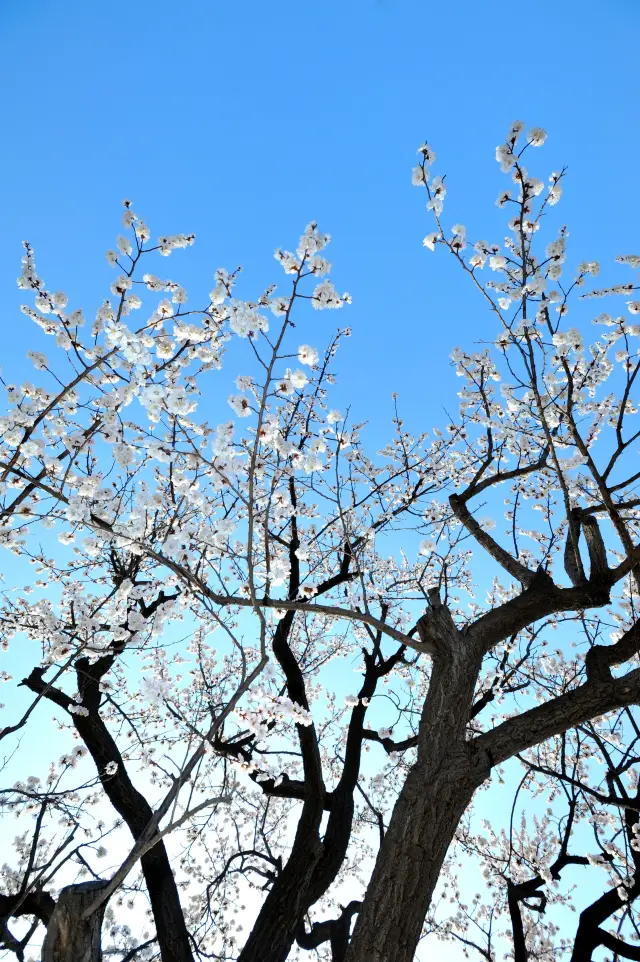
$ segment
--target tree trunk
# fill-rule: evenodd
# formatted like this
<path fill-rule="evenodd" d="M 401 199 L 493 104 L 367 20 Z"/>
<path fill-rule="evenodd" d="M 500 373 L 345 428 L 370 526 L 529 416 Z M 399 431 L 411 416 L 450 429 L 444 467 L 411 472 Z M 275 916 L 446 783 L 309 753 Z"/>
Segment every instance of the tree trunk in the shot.
<path fill-rule="evenodd" d="M 94 901 L 99 891 L 107 883 L 98 881 L 71 885 L 62 889 L 48 925 L 42 953 L 42 962 L 102 962 L 101 929 L 106 903 L 87 920 L 82 919 L 83 913 Z"/>
<path fill-rule="evenodd" d="M 354 931 L 351 945 L 346 957 L 347 962 L 412 962 L 434 891 L 447 851 L 459 822 L 480 782 L 468 755 L 458 753 L 429 766 L 414 766 L 407 779 L 395 807 Z"/>
<path fill-rule="evenodd" d="M 304 803 L 308 810 L 301 817 L 294 842 L 292 855 L 280 874 L 276 878 L 248 939 L 237 962 L 285 962 L 290 952 L 299 925 L 308 907 L 308 892 L 314 871 L 322 854 L 323 848 L 318 833 L 323 811 L 322 799 L 318 798 L 314 801 L 309 799 Z"/>
<path fill-rule="evenodd" d="M 469 805 L 476 790 L 490 773 L 491 763 L 487 753 L 467 741 L 467 731 L 482 655 L 455 627 L 447 608 L 439 604 L 436 597 L 429 612 L 419 623 L 421 638 L 433 650 L 432 674 L 418 733 L 418 755 L 396 802 L 354 930 L 345 962 L 413 962 L 423 926 L 447 851 L 462 815 Z"/>

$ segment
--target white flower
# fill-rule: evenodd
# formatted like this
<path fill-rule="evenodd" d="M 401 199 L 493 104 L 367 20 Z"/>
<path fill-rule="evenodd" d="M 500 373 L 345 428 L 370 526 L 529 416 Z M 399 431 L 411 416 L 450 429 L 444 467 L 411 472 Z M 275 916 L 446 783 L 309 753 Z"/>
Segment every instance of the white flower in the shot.
<path fill-rule="evenodd" d="M 132 251 L 132 246 L 128 238 L 121 235 L 119 235 L 117 239 L 117 246 L 119 251 L 123 254 L 127 255 L 131 255 Z"/>
<path fill-rule="evenodd" d="M 56 307 L 60 309 L 64 309 L 68 302 L 68 296 L 63 292 L 57 292 L 53 294 L 52 299 Z"/>
<path fill-rule="evenodd" d="M 133 286 L 131 279 L 125 275 L 121 275 L 110 286 L 111 293 L 117 296 L 122 295 Z"/>
<path fill-rule="evenodd" d="M 231 446 L 233 441 L 234 425 L 231 420 L 216 427 L 212 441 L 212 449 L 214 454 L 220 456 L 225 456 L 231 454 Z"/>
<path fill-rule="evenodd" d="M 278 249 L 274 252 L 274 256 L 281 264 L 286 274 L 295 274 L 300 268 L 300 263 L 291 252 Z"/>
<path fill-rule="evenodd" d="M 507 262 L 506 257 L 499 255 L 494 255 L 489 258 L 489 265 L 492 270 L 501 270 L 505 267 Z"/>
<path fill-rule="evenodd" d="M 238 302 L 232 302 L 229 311 L 229 326 L 234 333 L 243 338 L 251 337 L 255 337 L 257 333 L 261 331 L 266 333 L 269 328 L 266 317 Z"/>
<path fill-rule="evenodd" d="M 446 187 L 442 176 L 438 176 L 433 178 L 431 186 L 431 198 L 426 206 L 428 210 L 433 210 L 437 214 L 442 213 L 443 207 L 443 201 L 446 194 Z"/>
<path fill-rule="evenodd" d="M 31 361 L 36 369 L 39 370 L 43 369 L 47 366 L 48 362 L 46 356 L 40 352 L 32 351 L 28 351 L 27 356 Z"/>
<path fill-rule="evenodd" d="M 434 150 L 425 142 L 418 148 L 417 153 L 422 154 L 425 164 L 429 166 L 436 160 L 436 155 Z"/>
<path fill-rule="evenodd" d="M 317 588 L 314 584 L 310 583 L 302 586 L 299 592 L 298 596 L 300 600 L 307 600 L 311 598 L 316 594 Z"/>
<path fill-rule="evenodd" d="M 114 776 L 118 769 L 118 764 L 114 761 L 109 761 L 105 767 L 104 772 L 107 776 Z"/>
<path fill-rule="evenodd" d="M 279 586 L 285 584 L 290 572 L 290 566 L 288 560 L 283 557 L 277 557 L 271 560 L 269 575 L 272 586 Z"/>
<path fill-rule="evenodd" d="M 346 707 L 353 707 L 357 706 L 359 702 L 359 698 L 354 695 L 346 695 L 344 699 L 344 703 Z"/>
<path fill-rule="evenodd" d="M 532 146 L 538 147 L 543 145 L 547 138 L 546 131 L 540 127 L 534 127 L 529 130 L 527 137 L 528 140 Z"/>
<path fill-rule="evenodd" d="M 304 469 L 307 474 L 310 474 L 323 468 L 324 464 L 321 458 L 314 454 L 308 454 L 304 461 Z"/>
<path fill-rule="evenodd" d="M 88 521 L 90 517 L 90 512 L 88 503 L 83 499 L 73 495 L 69 500 L 65 513 L 68 520 L 73 523 Z"/>
<path fill-rule="evenodd" d="M 500 144 L 496 149 L 496 159 L 500 165 L 501 171 L 505 173 L 509 171 L 515 162 L 515 158 L 510 148 L 507 144 Z"/>
<path fill-rule="evenodd" d="M 154 275 L 150 273 L 145 273 L 143 276 L 143 281 L 149 290 L 157 292 L 162 290 L 164 287 L 164 282 Z"/>
<path fill-rule="evenodd" d="M 433 251 L 435 250 L 435 245 L 437 241 L 438 237 L 438 233 L 436 231 L 425 236 L 423 242 L 423 246 Z"/>
<path fill-rule="evenodd" d="M 318 363 L 319 356 L 317 350 L 313 347 L 309 345 L 301 345 L 298 350 L 298 359 L 301 364 L 312 366 Z"/>
<path fill-rule="evenodd" d="M 302 260 L 305 256 L 310 258 L 329 244 L 331 239 L 330 235 L 321 233 L 317 228 L 316 222 L 311 222 L 305 229 L 304 233 L 300 238 L 296 253 L 298 257 Z"/>
<path fill-rule="evenodd" d="M 599 272 L 599 263 L 595 261 L 589 262 L 585 261 L 578 264 L 578 273 L 586 273 L 596 277 Z"/>
<path fill-rule="evenodd" d="M 187 414 L 193 412 L 197 406 L 197 401 L 193 399 L 193 396 L 188 394 L 184 387 L 177 387 L 167 392 L 166 397 L 166 406 L 168 411 L 173 414 Z"/>
<path fill-rule="evenodd" d="M 558 203 L 561 197 L 562 192 L 562 188 L 559 182 L 554 181 L 549 188 L 548 203 L 552 206 Z"/>
<path fill-rule="evenodd" d="M 327 417 L 327 422 L 330 424 L 334 424 L 343 420 L 343 416 L 340 411 L 333 409 L 328 412 Z"/>
<path fill-rule="evenodd" d="M 289 306 L 289 300 L 285 297 L 277 297 L 272 300 L 270 305 L 272 313 L 276 316 L 281 316 L 285 314 Z"/>
<path fill-rule="evenodd" d="M 412 186 L 423 186 L 426 184 L 428 177 L 428 172 L 421 166 L 415 166 L 412 170 Z"/>
<path fill-rule="evenodd" d="M 169 681 L 155 675 L 151 677 L 144 677 L 142 680 L 141 690 L 144 697 L 154 704 L 161 704 L 163 700 L 168 694 L 172 686 Z"/>
<path fill-rule="evenodd" d="M 244 396 L 238 395 L 230 395 L 227 400 L 227 402 L 237 416 L 242 417 L 247 417 L 251 415 L 252 411 L 248 400 Z"/>
<path fill-rule="evenodd" d="M 306 265 L 310 272 L 314 274 L 317 278 L 326 274 L 331 270 L 331 264 L 324 258 L 317 255 L 308 259 Z"/>
<path fill-rule="evenodd" d="M 51 306 L 48 298 L 44 295 L 41 294 L 35 297 L 35 305 L 38 310 L 45 314 L 50 313 L 51 311 Z"/>
<path fill-rule="evenodd" d="M 292 382 L 289 377 L 284 377 L 275 382 L 275 390 L 278 392 L 287 395 L 291 395 L 294 391 L 294 386 Z"/>
<path fill-rule="evenodd" d="M 343 300 L 338 293 L 329 279 L 325 279 L 314 289 L 311 302 L 314 309 L 320 310 L 330 308 L 334 309 L 343 307 Z"/>

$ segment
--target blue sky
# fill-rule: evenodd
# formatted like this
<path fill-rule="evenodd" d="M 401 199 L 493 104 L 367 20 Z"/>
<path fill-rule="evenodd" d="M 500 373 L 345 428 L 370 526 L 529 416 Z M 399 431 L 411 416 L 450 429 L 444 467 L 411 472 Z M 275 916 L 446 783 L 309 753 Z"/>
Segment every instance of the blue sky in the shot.
<path fill-rule="evenodd" d="M 216 267 L 245 266 L 242 294 L 251 296 L 282 276 L 271 255 L 277 246 L 291 246 L 312 218 L 334 236 L 329 255 L 337 288 L 353 293 L 353 306 L 339 318 L 330 311 L 319 316 L 315 343 L 321 348 L 337 320 L 352 325 L 354 335 L 339 354 L 337 404 L 351 403 L 356 420 L 370 418 L 375 441 L 386 437 L 392 390 L 400 391 L 402 411 L 415 430 L 443 422 L 442 403 L 454 407 L 457 383 L 446 361 L 452 347 L 495 334 L 487 313 L 451 262 L 422 250 L 421 239 L 431 229 L 422 194 L 409 185 L 417 145 L 427 138 L 439 155 L 433 170 L 448 176 L 445 224 L 465 222 L 471 236 L 502 242 L 505 217 L 493 204 L 505 181 L 494 159 L 494 149 L 516 117 L 549 130 L 549 143 L 532 157 L 531 172 L 544 177 L 564 164 L 570 166 L 563 201 L 553 214 L 555 224 L 569 223 L 573 258 L 609 260 L 621 252 L 637 252 L 639 126 L 637 52 L 640 7 L 635 0 L 541 0 L 521 7 L 505 2 L 431 4 L 421 0 L 337 0 L 298 4 L 252 0 L 131 0 L 127 5 L 85 0 L 0 0 L 0 99 L 4 132 L 0 161 L 0 289 L 2 293 L 0 363 L 11 380 L 32 373 L 22 359 L 28 347 L 52 348 L 17 310 L 23 298 L 15 285 L 23 237 L 35 244 L 38 267 L 52 288 L 65 290 L 90 316 L 106 293 L 112 274 L 103 256 L 120 229 L 121 200 L 128 195 L 156 234 L 196 231 L 196 247 L 173 255 L 169 271 L 188 288 L 194 303 L 206 297 Z"/>
<path fill-rule="evenodd" d="M 505 215 L 493 203 L 504 182 L 492 153 L 514 118 L 549 129 L 548 145 L 534 157 L 540 177 L 567 163 L 571 172 L 555 222 L 570 224 L 574 257 L 607 259 L 634 245 L 637 212 L 638 84 L 635 63 L 640 7 L 630 0 L 553 3 L 541 0 L 524 12 L 505 2 L 433 5 L 417 0 L 326 0 L 321 5 L 201 0 L 134 0 L 125 6 L 81 0 L 4 0 L 0 17 L 0 86 L 5 135 L 0 160 L 3 228 L 0 239 L 0 289 L 3 295 L 4 363 L 8 371 L 6 334 L 23 357 L 25 346 L 14 325 L 29 324 L 14 311 L 22 298 L 15 286 L 22 237 L 35 243 L 38 266 L 45 279 L 91 313 L 105 293 L 110 274 L 103 255 L 119 228 L 121 198 L 129 196 L 156 234 L 195 230 L 196 247 L 171 259 L 171 270 L 197 300 L 209 290 L 214 268 L 244 264 L 246 297 L 281 277 L 271 255 L 276 246 L 293 244 L 307 221 L 314 219 L 335 238 L 330 251 L 337 286 L 353 293 L 354 305 L 339 320 L 353 325 L 354 336 L 341 355 L 339 400 L 351 399 L 355 416 L 379 421 L 391 414 L 390 392 L 400 390 L 403 409 L 416 429 L 441 422 L 440 401 L 453 398 L 456 384 L 446 363 L 450 348 L 494 333 L 482 305 L 445 257 L 432 257 L 420 244 L 430 227 L 421 193 L 409 185 L 417 145 L 427 137 L 439 153 L 434 171 L 448 174 L 447 225 L 463 220 L 472 236 L 502 241 Z M 318 347 L 339 318 L 323 315 Z"/>

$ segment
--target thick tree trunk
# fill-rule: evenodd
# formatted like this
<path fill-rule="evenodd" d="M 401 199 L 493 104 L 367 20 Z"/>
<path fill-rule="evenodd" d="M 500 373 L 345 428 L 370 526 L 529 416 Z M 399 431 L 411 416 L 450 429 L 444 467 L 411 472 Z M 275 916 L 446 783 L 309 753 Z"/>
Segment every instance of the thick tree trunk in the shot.
<path fill-rule="evenodd" d="M 351 945 L 346 957 L 347 962 L 412 962 L 443 862 L 461 817 L 468 806 L 477 787 L 482 780 L 467 753 L 455 752 L 451 755 L 427 766 L 414 766 L 406 781 L 393 813 L 355 928 Z"/>
<path fill-rule="evenodd" d="M 486 752 L 480 751 L 467 740 L 467 728 L 482 657 L 481 651 L 457 631 L 448 610 L 434 597 L 430 611 L 420 622 L 421 637 L 433 653 L 432 675 L 419 729 L 417 759 L 404 784 L 393 811 L 357 921 L 345 962 L 412 962 L 443 862 L 461 817 L 479 786 L 490 774 L 491 764 Z"/>
<path fill-rule="evenodd" d="M 87 882 L 63 888 L 49 922 L 42 952 L 42 962 L 102 962 L 101 942 L 101 929 L 106 903 L 87 920 L 83 920 L 83 913 L 92 903 L 106 882 Z"/>

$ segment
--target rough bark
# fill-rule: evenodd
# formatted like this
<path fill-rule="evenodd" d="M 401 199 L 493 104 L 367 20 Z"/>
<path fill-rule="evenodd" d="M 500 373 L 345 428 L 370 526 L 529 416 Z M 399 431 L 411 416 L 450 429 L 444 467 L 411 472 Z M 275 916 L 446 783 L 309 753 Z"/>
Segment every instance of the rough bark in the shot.
<path fill-rule="evenodd" d="M 455 627 L 447 609 L 432 599 L 432 608 L 420 624 L 421 639 L 434 650 L 431 682 L 420 724 L 417 759 L 406 780 L 395 806 L 354 931 L 346 962 L 412 962 L 433 892 L 455 830 L 475 791 L 488 775 L 491 767 L 489 757 L 466 739 L 466 729 L 481 661 L 478 646 L 471 645 Z"/>
<path fill-rule="evenodd" d="M 26 944 L 24 935 L 21 940 L 14 938 L 9 928 L 9 919 L 31 916 L 48 926 L 50 920 L 56 904 L 54 899 L 49 893 L 39 890 L 28 891 L 23 888 L 17 893 L 8 895 L 0 893 L 0 942 L 5 948 L 14 952 L 18 958 L 22 957 L 18 953 L 23 952 Z"/>
<path fill-rule="evenodd" d="M 443 760 L 439 769 L 415 766 L 409 775 L 394 811 L 354 932 L 352 943 L 346 957 L 348 962 L 412 962 L 431 899 L 450 843 L 462 815 L 469 804 L 480 779 L 473 777 L 469 758 L 461 753 Z"/>
<path fill-rule="evenodd" d="M 239 958 L 239 962 L 283 962 L 287 959 L 295 938 L 296 932 L 307 908 L 309 886 L 315 868 L 322 853 L 322 846 L 318 834 L 323 809 L 321 801 L 316 805 L 309 805 L 299 821 L 293 848 L 295 852 L 276 879 Z"/>
<path fill-rule="evenodd" d="M 434 652 L 432 678 L 419 729 L 418 757 L 400 793 L 363 902 L 345 962 L 413 962 L 421 932 L 446 853 L 461 817 L 492 767 L 550 737 L 593 717 L 623 706 L 638 703 L 640 696 L 640 668 L 621 678 L 612 677 L 607 667 L 638 648 L 638 624 L 615 645 L 592 650 L 587 667 L 587 683 L 505 722 L 485 734 L 466 741 L 465 729 L 472 711 L 473 695 L 485 641 L 456 631 L 445 608 L 432 610 L 421 625 L 421 635 Z"/>
<path fill-rule="evenodd" d="M 86 921 L 82 915 L 95 899 L 99 891 L 106 883 L 93 881 L 69 886 L 62 889 L 48 925 L 42 953 L 42 962 L 102 962 L 101 942 L 101 929 L 106 903 Z"/>

